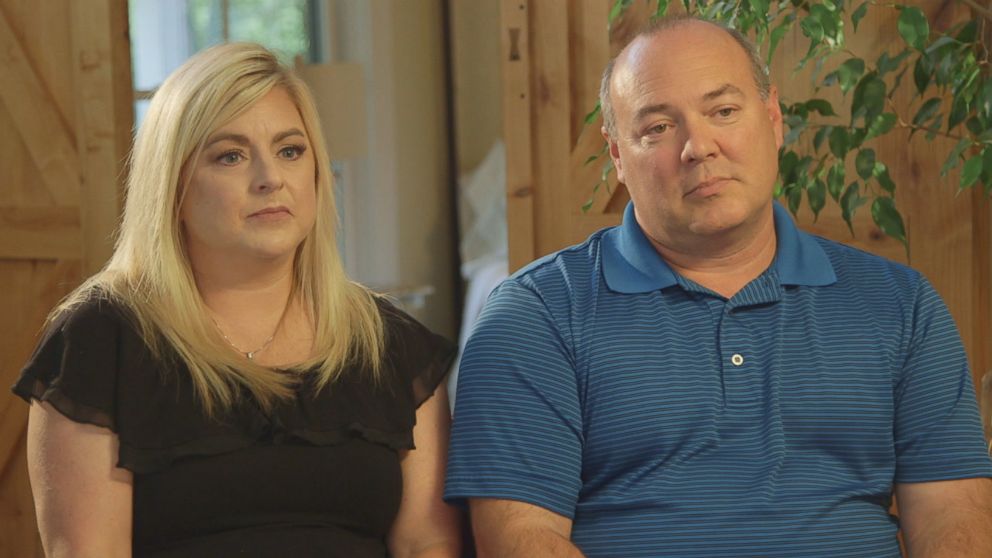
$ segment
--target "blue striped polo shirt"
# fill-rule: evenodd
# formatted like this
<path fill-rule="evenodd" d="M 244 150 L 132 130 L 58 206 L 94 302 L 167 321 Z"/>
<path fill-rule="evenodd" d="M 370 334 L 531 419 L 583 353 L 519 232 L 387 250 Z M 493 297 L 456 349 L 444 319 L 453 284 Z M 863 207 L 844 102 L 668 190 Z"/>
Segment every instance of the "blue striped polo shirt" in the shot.
<path fill-rule="evenodd" d="M 774 557 L 898 557 L 897 520 L 888 513 L 894 483 L 992 476 L 966 357 L 956 327 L 940 297 L 918 271 L 798 230 L 783 207 L 774 205 L 777 253 L 772 266 L 728 300 L 674 273 L 652 247 L 627 206 L 622 225 L 597 232 L 585 242 L 536 261 L 501 284 L 488 301 L 461 360 L 445 497 L 451 503 L 471 498 L 499 498 L 531 503 L 573 519 L 572 539 L 589 557 Z"/>

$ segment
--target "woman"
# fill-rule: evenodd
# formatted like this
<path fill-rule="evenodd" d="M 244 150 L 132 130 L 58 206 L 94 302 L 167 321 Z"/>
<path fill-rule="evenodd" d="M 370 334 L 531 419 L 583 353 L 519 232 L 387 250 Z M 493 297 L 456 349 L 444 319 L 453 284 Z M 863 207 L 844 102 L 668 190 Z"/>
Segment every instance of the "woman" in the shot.
<path fill-rule="evenodd" d="M 458 556 L 458 514 L 441 501 L 449 416 L 442 378 L 453 356 L 452 346 L 344 275 L 337 251 L 330 167 L 312 99 L 305 86 L 263 48 L 248 44 L 227 44 L 202 51 L 171 75 L 156 93 L 135 141 L 122 226 L 115 252 L 107 267 L 71 294 L 51 315 L 48 330 L 13 391 L 31 403 L 28 437 L 29 468 L 43 544 L 48 557 L 347 556 Z"/>

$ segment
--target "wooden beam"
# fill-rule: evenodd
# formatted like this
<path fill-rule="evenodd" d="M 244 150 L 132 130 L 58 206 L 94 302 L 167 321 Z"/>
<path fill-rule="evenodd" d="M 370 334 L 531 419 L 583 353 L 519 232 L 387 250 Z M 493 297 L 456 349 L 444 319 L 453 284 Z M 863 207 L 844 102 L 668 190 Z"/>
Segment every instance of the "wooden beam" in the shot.
<path fill-rule="evenodd" d="M 511 272 L 534 259 L 536 242 L 534 226 L 534 189 L 531 147 L 531 116 L 529 0 L 502 0 L 501 5 L 501 67 L 503 79 L 502 111 L 503 117 L 503 135 L 506 151 L 506 184 L 509 267 Z"/>
<path fill-rule="evenodd" d="M 49 259 L 53 260 L 79 258 L 82 233 L 78 209 L 71 207 L 0 207 L 0 259 Z"/>
<path fill-rule="evenodd" d="M 119 60 L 114 49 L 120 47 L 119 29 L 112 28 L 121 21 L 113 13 L 124 3 L 113 0 L 70 2 L 70 15 L 74 60 L 73 67 L 76 98 L 77 141 L 82 155 L 80 162 L 83 176 L 80 209 L 83 231 L 83 273 L 89 275 L 99 270 L 109 258 L 113 249 L 113 235 L 120 215 L 122 192 L 119 182 L 120 161 L 115 118 L 117 110 L 116 104 L 131 101 L 115 97 L 114 61 Z"/>
<path fill-rule="evenodd" d="M 15 132 L 20 135 L 46 187 L 59 205 L 74 206 L 79 203 L 80 178 L 76 145 L 45 85 L 33 68 L 11 25 L 6 13 L 0 8 L 0 76 L 0 100 L 6 107 L 16 125 Z"/>

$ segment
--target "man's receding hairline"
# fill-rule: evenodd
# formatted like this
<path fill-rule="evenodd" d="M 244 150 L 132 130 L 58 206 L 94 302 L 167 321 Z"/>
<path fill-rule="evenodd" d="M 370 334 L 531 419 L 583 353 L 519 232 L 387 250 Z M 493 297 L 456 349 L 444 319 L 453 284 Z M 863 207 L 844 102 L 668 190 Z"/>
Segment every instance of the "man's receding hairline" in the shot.
<path fill-rule="evenodd" d="M 696 23 L 705 25 L 719 30 L 737 46 L 748 61 L 754 84 L 763 100 L 767 99 L 770 87 L 766 66 L 757 57 L 757 51 L 753 43 L 740 32 L 714 21 L 691 15 L 682 14 L 662 19 L 652 23 L 642 30 L 614 57 L 610 59 L 605 68 L 600 88 L 600 102 L 604 126 L 612 137 L 616 132 L 616 124 L 614 115 L 611 90 L 614 84 L 614 78 L 618 68 L 623 69 L 632 50 L 643 41 L 649 41 L 661 37 L 665 32 L 680 29 Z M 759 79 L 759 70 L 765 78 Z M 760 68 L 755 66 L 760 63 Z"/>

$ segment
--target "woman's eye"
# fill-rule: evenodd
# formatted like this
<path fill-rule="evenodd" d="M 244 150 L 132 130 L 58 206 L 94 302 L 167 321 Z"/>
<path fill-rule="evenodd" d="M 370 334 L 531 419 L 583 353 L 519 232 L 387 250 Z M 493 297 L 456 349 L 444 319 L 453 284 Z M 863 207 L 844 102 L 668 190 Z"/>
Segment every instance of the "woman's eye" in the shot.
<path fill-rule="evenodd" d="M 283 148 L 278 152 L 280 156 L 286 159 L 293 160 L 297 159 L 302 156 L 306 148 L 303 146 L 297 145 L 292 146 L 288 146 Z"/>
<path fill-rule="evenodd" d="M 230 151 L 222 154 L 217 158 L 218 162 L 227 165 L 232 165 L 236 164 L 242 160 L 242 154 L 236 151 Z"/>

